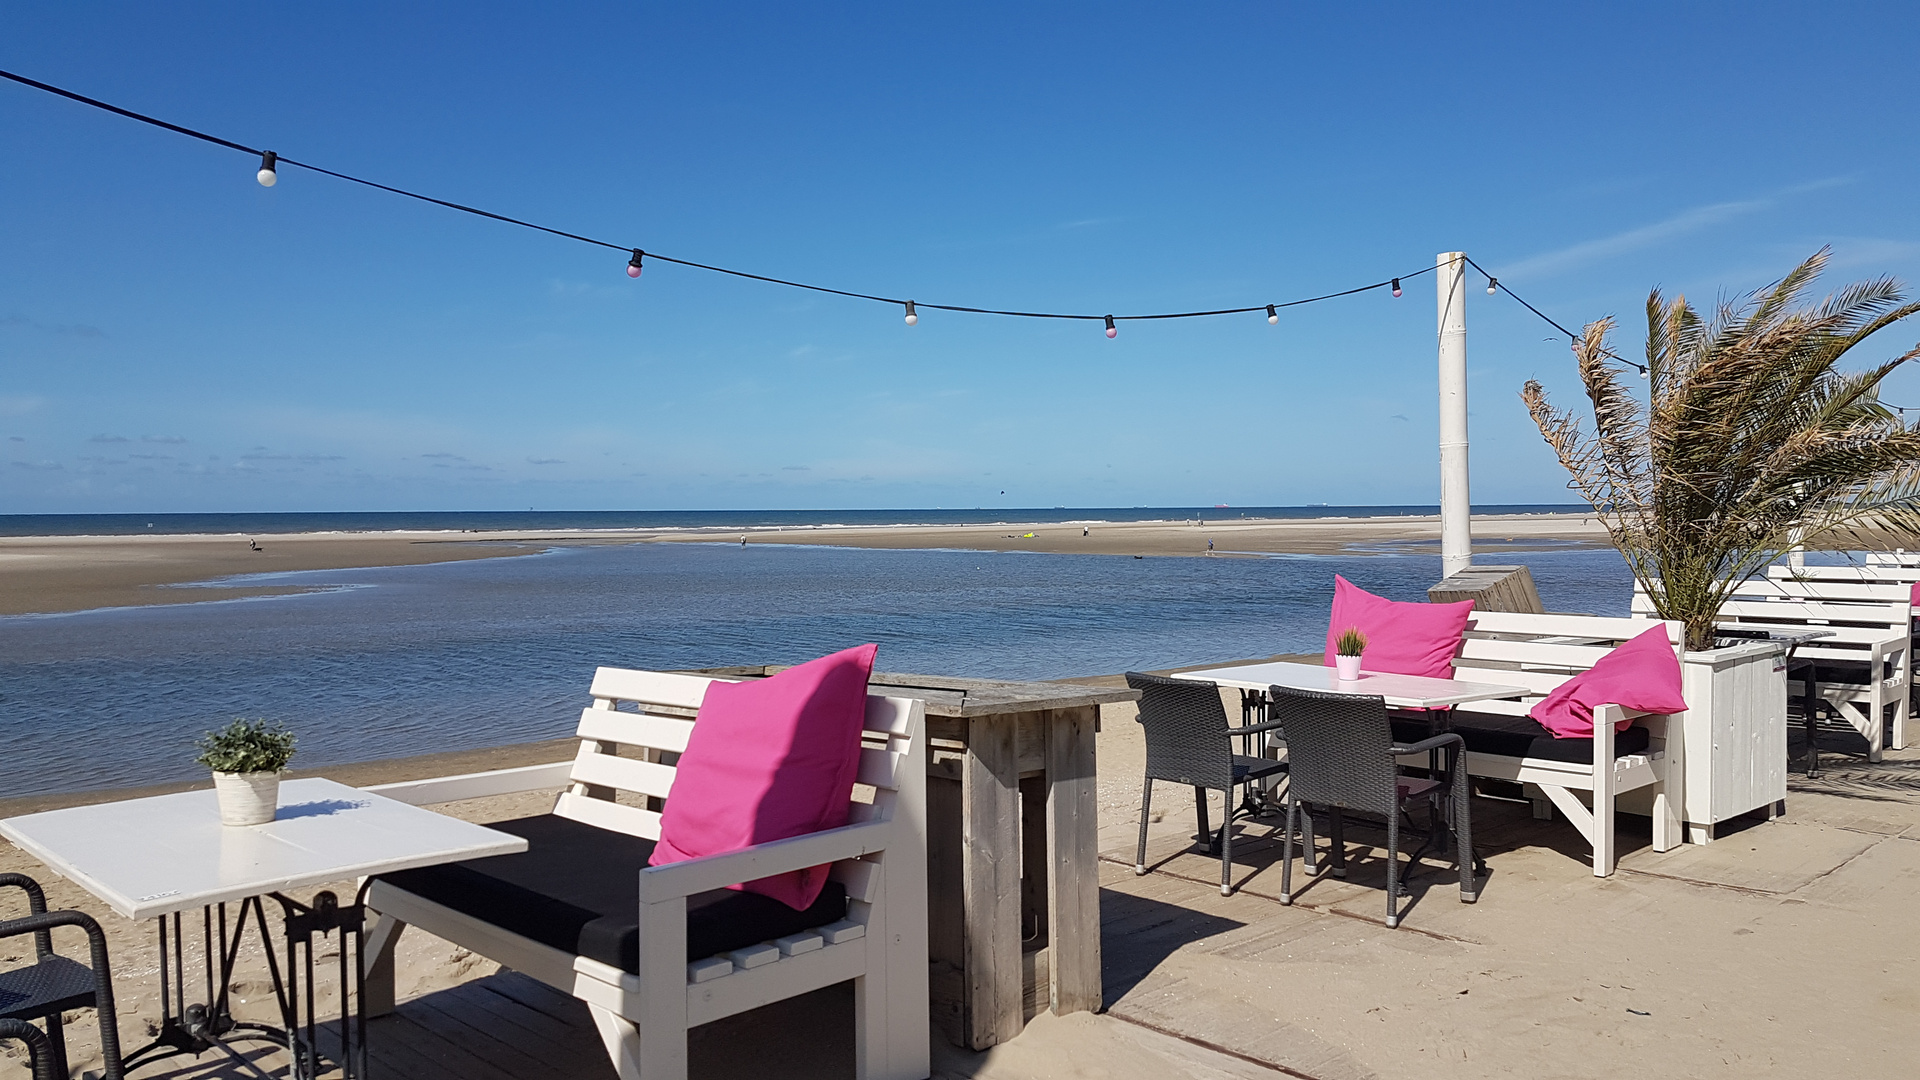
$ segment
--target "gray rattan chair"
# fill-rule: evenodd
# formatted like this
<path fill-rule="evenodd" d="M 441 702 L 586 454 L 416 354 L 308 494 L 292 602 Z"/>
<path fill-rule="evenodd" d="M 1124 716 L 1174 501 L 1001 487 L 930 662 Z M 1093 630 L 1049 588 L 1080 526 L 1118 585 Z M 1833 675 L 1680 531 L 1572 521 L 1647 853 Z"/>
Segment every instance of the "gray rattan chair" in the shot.
<path fill-rule="evenodd" d="M 1164 780 L 1194 787 L 1199 838 L 1221 857 L 1221 894 L 1231 895 L 1231 838 L 1233 821 L 1249 811 L 1235 808 L 1235 787 L 1288 770 L 1287 762 L 1233 753 L 1232 739 L 1237 736 L 1253 736 L 1279 727 L 1276 722 L 1230 727 L 1216 683 L 1169 679 L 1130 671 L 1126 676 L 1130 687 L 1141 692 L 1138 719 L 1145 729 L 1147 759 L 1141 809 L 1135 874 L 1146 874 L 1146 845 L 1153 781 Z M 1225 793 L 1225 819 L 1217 833 L 1209 829 L 1206 792 L 1214 789 Z"/>
<path fill-rule="evenodd" d="M 52 1047 L 46 1036 L 39 1029 L 24 1021 L 0 1018 L 0 1040 L 12 1039 L 24 1043 L 28 1051 L 32 1080 L 58 1080 L 53 1065 Z"/>
<path fill-rule="evenodd" d="M 0 1021 L 44 1021 L 47 1026 L 42 1049 L 49 1063 L 49 1075 L 64 1077 L 68 1074 L 62 1017 L 65 1011 L 89 1007 L 97 1010 L 105 1080 L 120 1080 L 123 1075 L 106 942 L 101 928 L 90 916 L 78 911 L 47 911 L 43 890 L 33 879 L 17 873 L 0 874 L 0 887 L 18 887 L 28 895 L 30 914 L 22 918 L 0 920 L 0 939 L 32 934 L 35 942 L 35 963 L 0 972 Z M 79 927 L 88 934 L 92 966 L 81 964 L 53 952 L 50 930 L 62 926 Z"/>
<path fill-rule="evenodd" d="M 1469 786 L 1460 772 L 1458 756 L 1464 746 L 1461 735 L 1445 732 L 1411 744 L 1395 744 L 1385 703 L 1381 697 L 1317 692 L 1275 686 L 1271 688 L 1272 715 L 1285 732 L 1290 766 L 1287 800 L 1288 824 L 1283 849 L 1281 903 L 1290 903 L 1294 816 L 1301 806 L 1322 806 L 1328 810 L 1333 873 L 1344 878 L 1343 810 L 1383 816 L 1387 833 L 1387 927 L 1398 927 L 1400 916 L 1398 901 L 1403 892 L 1399 861 L 1400 815 L 1411 802 L 1427 801 L 1432 815 L 1434 837 L 1444 833 L 1438 814 L 1440 797 L 1450 797 L 1463 903 L 1477 900 L 1468 803 Z M 1445 781 L 1400 776 L 1396 758 L 1443 748 L 1449 753 Z M 1407 870 L 1419 860 L 1417 851 Z"/>

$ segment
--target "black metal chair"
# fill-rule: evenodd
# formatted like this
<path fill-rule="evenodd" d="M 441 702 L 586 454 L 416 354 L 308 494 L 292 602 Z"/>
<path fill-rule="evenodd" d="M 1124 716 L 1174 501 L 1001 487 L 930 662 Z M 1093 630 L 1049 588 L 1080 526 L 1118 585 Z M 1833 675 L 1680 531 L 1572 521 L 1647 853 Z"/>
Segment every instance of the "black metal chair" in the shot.
<path fill-rule="evenodd" d="M 27 892 L 30 914 L 22 918 L 0 920 L 0 938 L 34 935 L 36 959 L 31 965 L 0 972 L 0 1022 L 17 1021 L 32 1030 L 31 1021 L 40 1020 L 46 1023 L 44 1054 L 49 1063 L 49 1076 L 67 1077 L 68 1067 L 61 1013 L 78 1008 L 94 1008 L 99 1022 L 101 1051 L 105 1062 L 103 1080 L 122 1080 L 123 1074 L 106 939 L 96 921 L 81 911 L 47 911 L 44 893 L 38 883 L 22 874 L 0 874 L 0 887 L 15 887 Z M 63 926 L 80 927 L 89 936 L 91 967 L 54 953 L 50 930 Z"/>
<path fill-rule="evenodd" d="M 1135 873 L 1146 874 L 1146 843 L 1153 781 L 1164 780 L 1193 786 L 1195 794 L 1199 838 L 1222 858 L 1221 894 L 1231 895 L 1231 837 L 1233 820 L 1249 813 L 1246 807 L 1235 808 L 1235 787 L 1287 771 L 1287 762 L 1233 753 L 1232 737 L 1257 735 L 1281 726 L 1275 722 L 1230 727 L 1218 688 L 1214 683 L 1171 679 L 1129 671 L 1126 676 L 1129 686 L 1142 694 L 1137 718 L 1145 730 L 1147 756 Z M 1215 790 L 1225 792 L 1225 819 L 1217 833 L 1209 829 L 1206 791 Z"/>
<path fill-rule="evenodd" d="M 1451 798 L 1462 902 L 1474 903 L 1477 893 L 1468 804 L 1469 786 L 1459 768 L 1464 743 L 1460 734 L 1442 733 L 1407 745 L 1394 742 L 1385 702 L 1381 697 L 1307 691 L 1277 686 L 1271 687 L 1272 715 L 1286 733 L 1290 769 L 1287 799 L 1288 824 L 1283 849 L 1281 903 L 1290 905 L 1294 816 L 1301 806 L 1326 807 L 1330 819 L 1331 865 L 1336 876 L 1345 877 L 1343 810 L 1383 816 L 1387 834 L 1387 927 L 1400 925 L 1399 898 L 1404 892 L 1399 860 L 1400 818 L 1410 803 L 1427 802 L 1433 829 L 1429 843 L 1447 832 L 1439 813 L 1442 798 Z M 1400 775 L 1397 757 L 1446 748 L 1448 760 L 1443 779 L 1412 778 Z M 1424 846 L 1408 862 L 1409 873 L 1417 863 Z"/>
<path fill-rule="evenodd" d="M 13 1039 L 24 1043 L 28 1049 L 30 1067 L 33 1080 L 58 1080 L 53 1065 L 51 1045 L 46 1035 L 29 1023 L 20 1020 L 0 1019 L 0 1040 Z"/>

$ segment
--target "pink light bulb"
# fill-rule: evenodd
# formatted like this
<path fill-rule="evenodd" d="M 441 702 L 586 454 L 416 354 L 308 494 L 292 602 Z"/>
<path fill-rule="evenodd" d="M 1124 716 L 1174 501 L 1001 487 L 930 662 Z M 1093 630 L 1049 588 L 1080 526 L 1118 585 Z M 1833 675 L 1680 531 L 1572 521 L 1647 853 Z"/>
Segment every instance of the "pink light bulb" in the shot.
<path fill-rule="evenodd" d="M 641 276 L 642 270 L 639 266 L 630 265 L 626 270 L 627 275 L 631 278 L 637 278 Z"/>
<path fill-rule="evenodd" d="M 1113 317 L 1109 315 L 1105 317 L 1105 334 L 1110 339 L 1117 337 L 1117 330 Z"/>
<path fill-rule="evenodd" d="M 1399 278 L 1394 278 L 1392 281 L 1392 296 L 1398 298 L 1402 296 L 1402 289 Z"/>
<path fill-rule="evenodd" d="M 644 252 L 639 249 L 633 249 L 631 259 L 626 271 L 628 277 L 636 279 L 642 275 L 642 263 Z"/>

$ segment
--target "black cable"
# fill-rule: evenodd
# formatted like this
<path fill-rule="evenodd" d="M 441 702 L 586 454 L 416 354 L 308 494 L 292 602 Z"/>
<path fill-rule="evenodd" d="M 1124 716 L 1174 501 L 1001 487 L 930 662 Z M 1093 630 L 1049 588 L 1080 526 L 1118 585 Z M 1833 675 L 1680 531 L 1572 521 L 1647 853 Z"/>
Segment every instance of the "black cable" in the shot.
<path fill-rule="evenodd" d="M 620 252 L 636 252 L 659 261 L 777 285 L 895 305 L 904 305 L 910 301 L 798 282 L 682 259 L 561 230 L 350 175 L 278 155 L 277 164 L 293 166 L 438 206 Z M 1104 315 L 1034 312 L 917 302 L 918 307 L 946 311 L 1028 318 L 1134 321 L 1191 318 L 1264 311 L 1274 308 L 1297 306 L 1369 291 L 1433 271 L 1437 267 L 1431 266 L 1392 279 L 1324 295 L 1271 305 L 1143 315 Z M 1 69 L 0 77 L 112 113 L 250 155 L 263 155 L 264 151 L 120 107 Z"/>
<path fill-rule="evenodd" d="M 1504 292 L 1538 317 L 1562 333 L 1568 336 L 1571 342 L 1578 342 L 1581 336 L 1572 332 L 1519 296 L 1469 257 L 1463 256 L 1467 264 L 1488 277 L 1490 286 L 1494 289 Z M 1635 361 L 1628 360 L 1609 349 L 1603 349 L 1602 354 L 1626 365 L 1636 368 L 1644 376 L 1650 372 L 1647 366 Z"/>

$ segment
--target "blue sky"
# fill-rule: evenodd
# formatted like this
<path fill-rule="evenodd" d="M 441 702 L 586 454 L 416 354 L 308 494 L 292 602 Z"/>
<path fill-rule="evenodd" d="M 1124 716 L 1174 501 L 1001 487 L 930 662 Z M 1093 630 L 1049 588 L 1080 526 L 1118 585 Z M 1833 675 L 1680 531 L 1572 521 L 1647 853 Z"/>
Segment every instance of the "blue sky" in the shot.
<path fill-rule="evenodd" d="M 1351 287 L 1430 266 L 1436 252 L 1460 248 L 1567 326 L 1614 313 L 1622 353 L 1638 352 L 1649 286 L 1705 300 L 1765 284 L 1824 243 L 1837 252 L 1828 284 L 1880 274 L 1920 280 L 1911 7 L 1790 5 L 1229 5 L 1188 6 L 614 5 L 564 8 L 463 5 L 66 5 L 0 13 L 0 67 L 313 163 L 671 255 L 864 292 L 978 306 L 1125 313 L 1265 304 Z M 654 264 L 630 282 L 622 256 L 290 170 L 268 191 L 243 157 L 7 83 L 0 97 L 0 512 L 1289 504 L 1436 501 L 1434 280 L 1264 316 L 1098 326 L 927 312 L 909 329 L 897 309 Z M 1475 501 L 1568 501 L 1563 478 L 1516 397 L 1529 376 L 1570 402 L 1579 391 L 1564 341 L 1513 302 L 1472 288 L 1467 305 Z M 1867 346 L 1861 363 L 1911 346 L 1917 324 Z M 1920 406 L 1920 375 L 1892 378 L 1886 399 Z"/>

